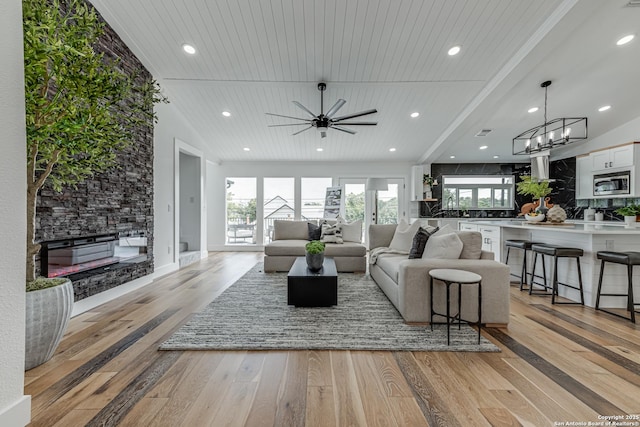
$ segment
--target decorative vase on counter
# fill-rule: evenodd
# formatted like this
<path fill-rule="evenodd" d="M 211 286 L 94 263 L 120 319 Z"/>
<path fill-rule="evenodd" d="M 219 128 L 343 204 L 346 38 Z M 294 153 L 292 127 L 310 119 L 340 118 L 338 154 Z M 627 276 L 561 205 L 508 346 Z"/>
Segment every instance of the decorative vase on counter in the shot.
<path fill-rule="evenodd" d="M 549 197 L 540 197 L 539 204 L 535 211 L 539 213 L 545 214 L 546 217 L 547 212 L 551 206 L 553 206 L 554 205 L 548 203 L 550 199 Z"/>
<path fill-rule="evenodd" d="M 567 217 L 566 211 L 557 204 L 556 204 L 547 211 L 546 216 L 548 222 L 555 223 L 561 223 L 565 221 Z"/>

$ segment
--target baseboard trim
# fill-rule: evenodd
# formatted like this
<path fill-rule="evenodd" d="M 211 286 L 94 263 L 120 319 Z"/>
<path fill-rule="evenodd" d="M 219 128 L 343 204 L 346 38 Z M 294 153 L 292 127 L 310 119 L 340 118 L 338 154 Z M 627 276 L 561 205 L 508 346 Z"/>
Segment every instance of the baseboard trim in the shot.
<path fill-rule="evenodd" d="M 161 267 L 156 268 L 153 274 L 153 278 L 156 279 L 179 270 L 179 263 L 171 263 L 165 265 Z"/>
<path fill-rule="evenodd" d="M 71 316 L 74 317 L 85 312 L 89 311 L 94 308 L 149 284 L 153 281 L 152 275 L 148 275 L 134 280 L 81 300 L 74 303 Z"/>
<path fill-rule="evenodd" d="M 260 252 L 264 251 L 264 245 L 249 245 L 245 246 L 235 245 L 208 245 L 208 251 L 213 252 Z"/>
<path fill-rule="evenodd" d="M 4 426 L 21 427 L 25 426 L 31 422 L 31 395 L 23 395 L 23 396 L 3 410 L 0 411 L 0 425 Z"/>

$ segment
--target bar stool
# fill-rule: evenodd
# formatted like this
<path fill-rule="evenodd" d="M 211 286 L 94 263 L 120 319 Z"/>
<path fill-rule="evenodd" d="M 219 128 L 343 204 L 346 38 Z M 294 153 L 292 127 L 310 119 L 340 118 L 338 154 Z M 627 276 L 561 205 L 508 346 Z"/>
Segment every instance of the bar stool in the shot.
<path fill-rule="evenodd" d="M 478 274 L 464 270 L 448 269 L 435 269 L 429 271 L 430 281 L 430 322 L 431 330 L 433 330 L 433 315 L 446 316 L 447 334 L 447 345 L 450 345 L 450 326 L 452 322 L 458 321 L 458 330 L 462 321 L 471 324 L 471 320 L 465 320 L 461 318 L 461 314 L 462 286 L 477 284 L 478 288 L 478 319 L 477 323 L 478 327 L 478 344 L 480 344 L 482 319 L 482 277 Z M 433 291 L 434 279 L 444 282 L 446 286 L 446 313 L 439 313 L 434 310 L 433 297 Z M 453 284 L 458 284 L 458 301 L 457 314 L 452 316 L 450 312 L 450 289 Z"/>
<path fill-rule="evenodd" d="M 596 310 L 600 310 L 605 312 L 631 321 L 635 324 L 635 306 L 640 304 L 634 302 L 632 276 L 633 278 L 633 267 L 640 264 L 640 252 L 621 252 L 599 251 L 596 258 L 601 260 L 601 266 L 598 285 L 596 303 Z M 627 294 L 621 294 L 601 293 L 605 262 L 609 262 L 619 264 L 627 265 L 628 286 L 628 290 Z M 630 318 L 626 317 L 617 313 L 606 310 L 599 307 L 601 296 L 610 296 L 627 297 L 627 309 L 630 313 Z"/>
<path fill-rule="evenodd" d="M 511 272 L 511 276 L 513 276 L 520 279 L 520 285 L 519 287 L 520 291 L 524 290 L 524 284 L 528 284 L 527 279 L 528 274 L 527 269 L 527 251 L 531 250 L 532 244 L 542 244 L 538 242 L 533 242 L 529 240 L 524 240 L 510 239 L 505 241 L 505 245 L 507 248 L 505 263 L 508 265 L 510 252 L 511 248 L 517 249 L 521 249 L 524 251 L 523 255 L 523 259 L 520 276 Z"/>
<path fill-rule="evenodd" d="M 544 271 L 544 255 L 553 256 L 553 276 L 551 290 L 552 304 L 579 304 L 576 302 L 556 302 L 556 296 L 558 296 L 558 285 L 562 285 L 580 291 L 581 304 L 584 305 L 583 285 L 581 271 L 580 258 L 584 253 L 582 249 L 555 245 L 541 244 L 532 244 L 532 250 L 534 254 L 534 259 L 532 269 L 532 276 L 535 272 L 536 263 L 539 253 L 542 257 L 543 269 Z M 558 263 L 558 258 L 576 258 L 579 286 L 578 287 L 564 283 L 558 282 L 558 275 L 557 271 Z M 544 284 L 545 290 L 550 288 L 548 287 L 545 271 Z M 533 276 L 529 290 L 529 294 L 532 294 L 533 283 Z"/>

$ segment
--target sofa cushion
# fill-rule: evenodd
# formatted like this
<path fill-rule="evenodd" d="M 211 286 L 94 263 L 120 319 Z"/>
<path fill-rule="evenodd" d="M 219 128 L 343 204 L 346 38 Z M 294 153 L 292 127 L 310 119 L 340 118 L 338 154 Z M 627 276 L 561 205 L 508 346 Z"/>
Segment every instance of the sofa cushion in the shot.
<path fill-rule="evenodd" d="M 407 224 L 402 222 L 397 226 L 394 235 L 389 245 L 389 248 L 399 251 L 409 253 L 413 242 L 413 238 L 416 233 L 420 227 L 420 223 L 415 222 L 409 226 L 405 225 Z"/>
<path fill-rule="evenodd" d="M 341 224 L 337 223 L 333 224 L 323 223 L 321 227 L 322 233 L 321 231 L 321 236 L 320 240 L 325 243 L 333 243 L 342 244 L 343 240 L 341 228 Z"/>
<path fill-rule="evenodd" d="M 308 221 L 297 221 L 279 220 L 275 220 L 274 223 L 273 240 L 308 240 Z"/>
<path fill-rule="evenodd" d="M 456 233 L 464 245 L 461 253 L 459 257 L 461 259 L 480 259 L 481 254 L 482 250 L 482 236 L 480 232 L 474 231 L 457 231 Z"/>
<path fill-rule="evenodd" d="M 429 238 L 424 252 L 422 258 L 427 259 L 457 259 L 459 258 L 463 248 L 463 243 L 456 233 L 451 233 L 440 235 L 436 233 Z"/>
<path fill-rule="evenodd" d="M 413 243 L 409 253 L 409 259 L 421 258 L 423 254 L 428 240 L 430 236 L 439 230 L 438 226 L 434 229 L 430 226 L 428 230 L 420 226 L 413 239 Z"/>
<path fill-rule="evenodd" d="M 321 238 L 321 227 L 313 223 L 309 222 L 308 223 L 308 238 L 310 241 L 315 240 L 320 240 Z"/>
<path fill-rule="evenodd" d="M 264 249 L 265 255 L 274 256 L 305 256 L 305 246 L 308 242 L 307 238 L 303 240 L 302 239 L 298 240 L 291 239 L 289 240 L 275 240 L 270 243 L 266 245 Z"/>
<path fill-rule="evenodd" d="M 390 254 L 381 254 L 378 258 L 376 264 L 379 267 L 394 281 L 398 284 L 398 279 L 400 266 L 401 262 L 406 259 L 406 255 Z"/>
<path fill-rule="evenodd" d="M 345 242 L 350 242 L 361 243 L 362 239 L 362 221 L 360 220 L 354 221 L 349 223 L 341 219 L 338 221 L 341 225 L 342 237 Z"/>
<path fill-rule="evenodd" d="M 366 250 L 365 246 L 359 243 L 351 242 L 345 242 L 342 244 L 334 244 L 330 243 L 325 245 L 325 256 L 332 257 L 364 257 L 366 254 Z"/>

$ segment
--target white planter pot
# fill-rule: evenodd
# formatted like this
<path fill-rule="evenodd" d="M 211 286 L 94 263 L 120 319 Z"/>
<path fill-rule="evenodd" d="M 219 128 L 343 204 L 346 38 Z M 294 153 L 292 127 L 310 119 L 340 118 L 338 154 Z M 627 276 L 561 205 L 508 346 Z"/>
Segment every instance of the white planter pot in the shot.
<path fill-rule="evenodd" d="M 631 226 L 635 227 L 636 223 L 636 216 L 634 215 L 632 216 L 624 216 L 625 225 L 627 226 Z"/>
<path fill-rule="evenodd" d="M 71 315 L 74 299 L 72 282 L 68 280 L 61 285 L 54 287 L 26 293 L 26 329 L 25 352 L 25 370 L 31 369 L 49 360 L 53 355 L 65 332 Z"/>

